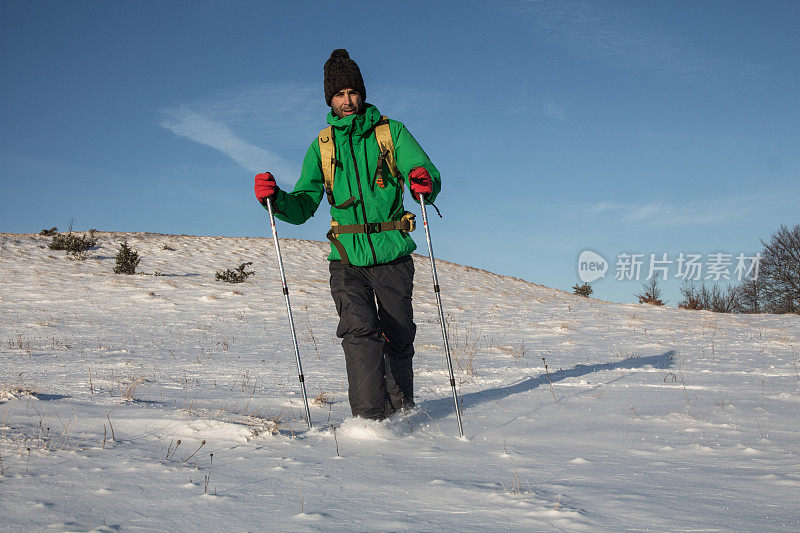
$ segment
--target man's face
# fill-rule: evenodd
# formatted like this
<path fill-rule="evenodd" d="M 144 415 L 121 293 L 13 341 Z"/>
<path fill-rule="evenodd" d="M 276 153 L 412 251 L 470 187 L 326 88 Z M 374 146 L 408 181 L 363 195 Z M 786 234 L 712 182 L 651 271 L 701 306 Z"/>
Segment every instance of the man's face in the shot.
<path fill-rule="evenodd" d="M 339 117 L 344 117 L 356 113 L 361 109 L 363 102 L 361 94 L 353 89 L 347 88 L 334 94 L 331 101 L 332 112 Z"/>

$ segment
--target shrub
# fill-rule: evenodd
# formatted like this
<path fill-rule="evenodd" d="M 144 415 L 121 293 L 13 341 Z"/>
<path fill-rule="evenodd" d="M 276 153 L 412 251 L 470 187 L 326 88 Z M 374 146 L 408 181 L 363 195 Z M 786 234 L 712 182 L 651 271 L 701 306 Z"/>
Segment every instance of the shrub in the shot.
<path fill-rule="evenodd" d="M 738 296 L 735 287 L 730 286 L 730 285 L 723 289 L 716 285 L 713 285 L 709 291 L 708 304 L 706 308 L 714 312 L 723 313 L 731 313 L 735 311 L 737 307 Z"/>
<path fill-rule="evenodd" d="M 39 234 L 39 235 L 44 236 L 53 236 L 57 234 L 58 232 L 57 227 L 53 226 L 55 227 L 53 227 L 49 229 L 42 229 Z"/>
<path fill-rule="evenodd" d="M 139 263 L 140 259 L 137 252 L 131 249 L 126 241 L 120 244 L 120 249 L 116 256 L 116 265 L 114 268 L 114 273 L 119 274 L 126 274 L 130 275 L 135 274 L 135 270 Z"/>
<path fill-rule="evenodd" d="M 244 262 L 234 271 L 227 269 L 223 272 L 216 271 L 215 280 L 219 281 L 223 281 L 231 283 L 243 283 L 249 276 L 255 273 L 252 271 L 246 271 L 247 267 L 253 264 L 252 262 Z"/>
<path fill-rule="evenodd" d="M 705 309 L 704 304 L 704 298 L 700 290 L 695 287 L 693 283 L 684 283 L 681 288 L 680 291 L 683 298 L 678 304 L 679 308 L 690 310 L 701 310 Z M 703 285 L 703 292 L 705 292 L 705 288 Z"/>
<path fill-rule="evenodd" d="M 654 277 L 647 281 L 645 281 L 642 286 L 642 292 L 635 295 L 638 297 L 639 303 L 646 303 L 658 306 L 663 306 L 664 303 L 661 299 L 661 290 L 658 284 L 658 279 Z"/>
<path fill-rule="evenodd" d="M 737 288 L 737 299 L 736 312 L 748 314 L 762 313 L 766 311 L 766 294 L 765 279 L 762 275 L 744 279 Z"/>
<path fill-rule="evenodd" d="M 593 293 L 593 289 L 589 283 L 585 283 L 581 285 L 576 284 L 572 287 L 574 294 L 581 296 L 588 297 Z"/>
<path fill-rule="evenodd" d="M 740 291 L 736 288 L 730 285 L 723 289 L 716 285 L 713 285 L 709 287 L 702 283 L 698 287 L 691 283 L 686 283 L 681 288 L 681 292 L 683 299 L 678 305 L 679 308 L 694 310 L 705 310 L 722 313 L 729 313 L 733 312 L 739 308 L 739 297 Z"/>
<path fill-rule="evenodd" d="M 94 236 L 95 230 L 91 230 L 88 237 L 85 235 L 76 235 L 71 232 L 64 234 L 55 234 L 48 248 L 54 250 L 65 250 L 67 254 L 77 259 L 86 259 L 88 250 L 97 245 L 97 240 Z"/>

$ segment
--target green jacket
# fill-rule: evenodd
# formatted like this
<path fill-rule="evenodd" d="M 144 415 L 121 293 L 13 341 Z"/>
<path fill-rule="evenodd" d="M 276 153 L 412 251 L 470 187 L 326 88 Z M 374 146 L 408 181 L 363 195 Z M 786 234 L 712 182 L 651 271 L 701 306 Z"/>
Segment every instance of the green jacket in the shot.
<path fill-rule="evenodd" d="M 331 217 L 340 224 L 360 224 L 400 220 L 404 213 L 403 200 L 403 185 L 391 175 L 385 162 L 382 169 L 383 189 L 375 183 L 375 174 L 379 151 L 373 128 L 382 115 L 372 104 L 366 104 L 364 113 L 351 115 L 341 118 L 329 113 L 326 121 L 334 128 L 336 167 L 333 191 L 335 205 L 339 205 L 354 197 L 352 205 L 344 208 L 330 207 Z M 324 195 L 324 181 L 320 158 L 319 140 L 315 138 L 308 149 L 302 165 L 301 176 L 291 193 L 279 190 L 274 201 L 276 218 L 299 226 L 313 216 Z M 416 249 L 416 244 L 408 233 L 396 229 L 377 233 L 343 234 L 338 236 L 352 265 L 367 266 L 386 263 L 409 254 Z M 433 192 L 425 201 L 433 202 L 441 188 L 440 174 L 421 147 L 401 122 L 390 120 L 389 126 L 395 148 L 395 154 L 398 170 L 408 186 L 408 174 L 413 168 L 421 166 L 428 170 L 433 182 Z M 328 260 L 340 260 L 339 251 L 332 245 Z"/>

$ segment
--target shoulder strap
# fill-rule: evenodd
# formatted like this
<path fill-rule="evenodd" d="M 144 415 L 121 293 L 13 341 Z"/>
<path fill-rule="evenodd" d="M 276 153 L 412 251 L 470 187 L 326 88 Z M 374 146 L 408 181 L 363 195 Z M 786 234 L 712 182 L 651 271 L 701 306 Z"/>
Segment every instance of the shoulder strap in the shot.
<path fill-rule="evenodd" d="M 381 120 L 377 124 L 374 129 L 380 152 L 384 156 L 389 168 L 391 175 L 396 178 L 400 176 L 396 163 L 394 145 L 389 126 L 389 119 L 385 116 L 381 116 Z M 398 180 L 402 183 L 402 179 Z"/>
<path fill-rule="evenodd" d="M 332 126 L 328 126 L 319 132 L 318 141 L 320 152 L 320 158 L 326 193 L 330 193 L 332 190 L 336 165 L 335 152 L 335 146 Z"/>

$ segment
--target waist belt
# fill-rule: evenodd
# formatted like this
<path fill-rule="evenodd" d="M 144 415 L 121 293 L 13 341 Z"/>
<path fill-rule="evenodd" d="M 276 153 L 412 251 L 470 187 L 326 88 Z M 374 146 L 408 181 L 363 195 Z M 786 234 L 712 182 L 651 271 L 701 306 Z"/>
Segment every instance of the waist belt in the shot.
<path fill-rule="evenodd" d="M 382 222 L 358 224 L 339 224 L 335 221 L 331 221 L 331 228 L 326 235 L 327 237 L 336 248 L 344 265 L 350 265 L 349 260 L 344 247 L 336 237 L 337 235 L 346 234 L 358 234 L 363 233 L 367 235 L 387 231 L 398 230 L 409 232 L 415 230 L 415 215 L 409 212 L 405 212 L 401 220 Z"/>
<path fill-rule="evenodd" d="M 411 231 L 414 229 L 412 221 L 406 220 L 400 220 L 377 223 L 353 224 L 346 225 L 336 224 L 332 224 L 331 232 L 335 235 L 342 234 L 352 234 L 363 233 L 370 234 L 393 230 Z"/>

